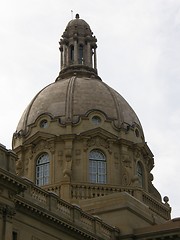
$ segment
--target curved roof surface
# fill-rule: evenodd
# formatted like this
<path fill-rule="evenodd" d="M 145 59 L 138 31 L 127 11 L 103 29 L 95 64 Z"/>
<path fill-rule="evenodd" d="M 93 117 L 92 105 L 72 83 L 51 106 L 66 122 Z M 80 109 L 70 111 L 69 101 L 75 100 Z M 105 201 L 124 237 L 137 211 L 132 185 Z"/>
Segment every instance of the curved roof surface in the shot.
<path fill-rule="evenodd" d="M 97 78 L 77 77 L 72 77 L 59 80 L 47 86 L 38 93 L 34 98 L 26 109 L 18 125 L 17 129 L 18 133 L 21 130 L 25 130 L 27 126 L 33 124 L 39 116 L 45 113 L 48 114 L 54 118 L 57 117 L 64 121 L 70 121 L 74 122 L 77 121 L 77 117 L 86 116 L 89 112 L 94 110 L 98 110 L 104 113 L 108 119 L 113 120 L 116 127 L 120 127 L 124 123 L 131 125 L 135 123 L 141 126 L 138 117 L 130 106 L 122 96 L 106 84 Z"/>

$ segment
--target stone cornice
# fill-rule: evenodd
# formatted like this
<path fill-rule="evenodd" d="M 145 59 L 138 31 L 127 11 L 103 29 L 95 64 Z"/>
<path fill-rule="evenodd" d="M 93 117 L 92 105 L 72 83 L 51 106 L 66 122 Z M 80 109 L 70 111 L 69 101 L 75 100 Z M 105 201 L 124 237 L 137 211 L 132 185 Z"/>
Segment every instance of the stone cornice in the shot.
<path fill-rule="evenodd" d="M 37 218 L 40 221 L 48 222 L 48 225 L 56 226 L 59 230 L 61 228 L 62 231 L 70 233 L 73 235 L 77 234 L 79 238 L 80 239 L 103 240 L 109 239 L 113 240 L 114 239 L 115 240 L 117 235 L 119 235 L 119 230 L 108 225 L 104 223 L 102 224 L 107 225 L 107 228 L 111 228 L 111 232 L 112 232 L 111 236 L 104 236 L 102 232 L 97 233 L 99 232 L 97 230 L 93 231 L 89 231 L 84 227 L 80 224 L 79 220 L 74 216 L 79 215 L 78 212 L 82 212 L 82 210 L 77 206 L 75 206 L 71 205 L 72 208 L 74 212 L 73 217 L 72 216 L 73 221 L 65 217 L 62 216 L 64 215 L 54 213 L 54 211 L 50 211 L 47 209 L 28 200 L 21 196 L 16 196 L 15 202 L 16 210 L 17 211 L 21 211 L 26 213 L 27 214 Z M 99 225 L 101 227 L 102 222 L 103 221 L 95 217 L 92 217 L 95 225 L 99 224 L 98 228 L 96 225 L 95 229 L 99 229 Z M 60 200 L 66 204 L 68 204 L 62 200 Z M 51 195 L 51 193 L 48 194 Z"/>
<path fill-rule="evenodd" d="M 53 228 L 55 225 L 56 224 L 59 229 L 59 226 L 63 227 L 62 228 L 62 230 L 70 231 L 88 239 L 96 240 L 97 239 L 101 239 L 91 235 L 84 230 L 82 230 L 78 227 L 74 226 L 68 222 L 64 220 L 59 216 L 55 216 L 53 213 L 48 211 L 41 207 L 36 205 L 31 202 L 25 201 L 20 197 L 17 197 L 15 201 L 16 203 L 16 208 L 18 211 L 22 211 L 26 213 L 27 214 L 32 215 L 39 219 L 41 222 L 43 218 L 44 220 L 42 221 L 46 221 L 50 222 L 47 224 L 49 225 L 53 224 Z"/>
<path fill-rule="evenodd" d="M 20 178 L 15 175 L 0 168 L 0 185 L 2 185 L 7 187 L 16 193 L 19 193 L 23 191 L 27 188 L 26 184 L 22 181 L 24 180 Z"/>
<path fill-rule="evenodd" d="M 151 227 L 143 228 L 136 230 L 135 229 L 134 235 L 135 235 L 137 239 L 147 239 L 145 238 L 156 240 L 162 239 L 163 240 L 175 240 L 180 239 L 180 220 L 179 218 L 177 219 L 173 219 L 163 224 L 159 225 L 155 225 Z"/>

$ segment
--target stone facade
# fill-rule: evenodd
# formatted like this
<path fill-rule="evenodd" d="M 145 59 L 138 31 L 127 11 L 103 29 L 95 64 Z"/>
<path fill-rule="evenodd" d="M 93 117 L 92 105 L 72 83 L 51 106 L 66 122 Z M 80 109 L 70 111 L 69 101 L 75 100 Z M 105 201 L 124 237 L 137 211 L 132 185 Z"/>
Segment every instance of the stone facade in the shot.
<path fill-rule="evenodd" d="M 5 240 L 40 240 L 91 239 L 96 240 L 139 239 L 147 240 L 172 239 L 176 240 L 180 238 L 180 219 L 175 219 L 167 221 L 162 224 L 156 224 L 154 218 L 150 213 L 150 208 L 146 205 L 137 200 L 133 201 L 131 195 L 125 192 L 116 194 L 110 194 L 105 197 L 96 197 L 83 204 L 84 210 L 75 204 L 71 204 L 58 197 L 55 193 L 46 191 L 36 185 L 28 179 L 20 177 L 15 174 L 15 162 L 17 157 L 13 152 L 8 150 L 2 145 L 0 147 L 0 239 Z M 93 214 L 98 212 L 98 217 Z M 101 219 L 106 218 L 106 223 Z M 147 228 L 147 221 L 149 226 Z M 114 226 L 119 226 L 119 228 Z"/>
<path fill-rule="evenodd" d="M 0 231 L 2 240 L 19 240 L 94 239 L 180 239 L 180 219 L 171 220 L 171 208 L 168 202 L 168 197 L 161 198 L 160 194 L 153 184 L 153 176 L 151 172 L 154 166 L 153 154 L 145 141 L 143 130 L 137 115 L 122 96 L 102 81 L 98 75 L 96 55 L 97 41 L 88 24 L 77 15 L 75 19 L 69 22 L 60 40 L 61 70 L 55 82 L 42 89 L 34 98 L 26 109 L 20 120 L 16 131 L 13 136 L 13 151 L 9 151 L 1 144 L 0 149 Z"/>

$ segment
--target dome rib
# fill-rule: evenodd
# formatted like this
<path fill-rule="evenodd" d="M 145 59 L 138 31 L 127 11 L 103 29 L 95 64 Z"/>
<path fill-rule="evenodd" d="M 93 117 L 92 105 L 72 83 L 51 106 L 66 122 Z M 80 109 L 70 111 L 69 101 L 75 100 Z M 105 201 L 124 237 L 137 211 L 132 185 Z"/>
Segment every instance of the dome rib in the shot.
<path fill-rule="evenodd" d="M 102 82 L 106 88 L 109 92 L 112 97 L 112 99 L 113 99 L 117 114 L 118 122 L 118 126 L 117 126 L 119 129 L 122 123 L 123 121 L 124 123 L 124 118 L 122 114 L 121 115 L 121 111 L 119 111 L 118 105 L 121 105 L 119 104 L 118 103 L 117 98 L 114 93 L 114 91 L 112 91 L 112 90 L 106 83 Z"/>
<path fill-rule="evenodd" d="M 126 125 L 132 126 L 135 123 L 142 129 L 140 122 L 136 114 L 131 107 L 123 97 L 113 89 L 105 83 L 97 78 L 88 78 L 84 77 L 72 76 L 72 77 L 60 80 L 53 83 L 42 89 L 33 99 L 27 108 L 22 116 L 17 128 L 17 132 L 23 130 L 25 134 L 30 126 L 35 123 L 36 119 L 43 114 L 47 114 L 60 119 L 63 124 L 67 123 L 72 122 L 79 117 L 84 116 L 90 111 L 94 111 L 96 109 L 102 112 L 110 119 L 114 122 L 114 126 L 119 129 L 121 128 L 123 123 Z"/>
<path fill-rule="evenodd" d="M 69 81 L 66 94 L 66 98 L 65 111 L 65 115 L 66 121 L 72 121 L 73 119 L 72 120 L 73 114 L 73 98 L 74 86 L 76 77 L 71 77 L 69 80 Z"/>

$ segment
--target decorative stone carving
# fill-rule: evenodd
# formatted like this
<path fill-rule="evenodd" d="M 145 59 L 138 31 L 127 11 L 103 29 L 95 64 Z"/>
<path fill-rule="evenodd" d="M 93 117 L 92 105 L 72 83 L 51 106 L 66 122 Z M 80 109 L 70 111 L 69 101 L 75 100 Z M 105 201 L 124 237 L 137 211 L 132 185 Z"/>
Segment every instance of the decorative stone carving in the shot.
<path fill-rule="evenodd" d="M 132 179 L 132 185 L 135 187 L 141 187 L 140 181 L 138 176 L 136 174 Z"/>
<path fill-rule="evenodd" d="M 25 163 L 25 167 L 24 165 L 25 171 L 25 175 L 27 175 L 28 170 L 29 166 L 29 162 L 33 159 L 33 155 L 32 148 L 29 148 L 27 152 L 26 151 Z"/>
<path fill-rule="evenodd" d="M 35 153 L 39 151 L 45 150 L 46 149 L 50 150 L 51 153 L 54 153 L 55 149 L 54 144 L 55 143 L 51 141 L 51 142 L 43 140 L 41 140 L 33 149 L 33 153 Z"/>
<path fill-rule="evenodd" d="M 17 158 L 16 165 L 16 174 L 19 176 L 21 176 L 23 172 L 23 163 L 21 158 L 19 158 L 18 160 Z"/>
<path fill-rule="evenodd" d="M 14 193 L 12 191 L 8 191 L 8 193 L 9 199 L 13 200 L 14 198 Z"/>
<path fill-rule="evenodd" d="M 142 155 L 139 149 L 135 149 L 134 154 L 135 161 L 136 159 L 140 159 Z"/>
<path fill-rule="evenodd" d="M 88 148 L 88 144 L 87 143 L 88 139 L 83 139 L 83 148 L 84 152 L 86 152 Z"/>
<path fill-rule="evenodd" d="M 129 173 L 128 175 L 127 171 L 124 171 L 124 172 L 122 176 L 122 186 L 128 186 L 129 184 Z"/>
<path fill-rule="evenodd" d="M 145 157 L 146 167 L 146 168 L 149 173 L 152 169 L 154 165 L 154 159 L 149 157 Z"/>
<path fill-rule="evenodd" d="M 55 146 L 54 142 L 50 141 L 52 142 L 49 142 L 49 149 L 52 155 L 55 151 Z"/>
<path fill-rule="evenodd" d="M 15 209 L 12 207 L 4 204 L 0 204 L 0 214 L 5 218 L 8 220 L 11 220 L 12 218 L 15 214 Z"/>
<path fill-rule="evenodd" d="M 63 175 L 65 179 L 66 180 L 70 180 L 72 167 L 72 149 L 70 148 L 66 148 L 65 151 L 65 167 L 63 171 Z"/>
<path fill-rule="evenodd" d="M 131 168 L 132 166 L 132 161 L 129 155 L 127 154 L 123 154 L 122 156 L 122 160 L 123 166 L 127 168 Z"/>
<path fill-rule="evenodd" d="M 102 147 L 101 146 L 105 148 L 110 152 L 108 153 L 112 153 L 111 144 L 111 142 L 102 138 L 98 136 L 97 137 L 89 139 L 87 142 L 87 148 L 94 146 L 98 147 Z"/>

